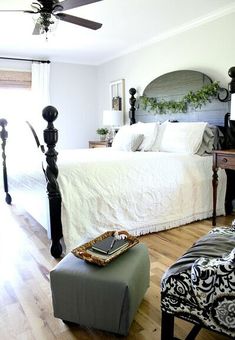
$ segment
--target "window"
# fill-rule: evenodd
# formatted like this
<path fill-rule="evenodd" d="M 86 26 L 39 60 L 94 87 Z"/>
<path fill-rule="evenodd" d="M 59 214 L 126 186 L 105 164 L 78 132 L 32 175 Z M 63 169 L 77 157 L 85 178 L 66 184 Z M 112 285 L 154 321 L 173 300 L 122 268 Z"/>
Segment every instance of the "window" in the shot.
<path fill-rule="evenodd" d="M 7 148 L 17 149 L 18 151 L 19 143 L 22 147 L 26 141 L 26 136 L 24 132 L 26 126 L 25 121 L 30 119 L 30 114 L 32 114 L 32 107 L 33 99 L 32 101 L 31 78 L 31 72 L 6 71 L 0 70 L 0 118 L 5 118 L 8 122 L 7 130 L 9 134 L 7 142 Z"/>
<path fill-rule="evenodd" d="M 31 84 L 32 80 L 31 72 L 13 71 L 0 70 L 0 87 L 7 88 L 5 87 L 12 88 L 31 88 Z"/>

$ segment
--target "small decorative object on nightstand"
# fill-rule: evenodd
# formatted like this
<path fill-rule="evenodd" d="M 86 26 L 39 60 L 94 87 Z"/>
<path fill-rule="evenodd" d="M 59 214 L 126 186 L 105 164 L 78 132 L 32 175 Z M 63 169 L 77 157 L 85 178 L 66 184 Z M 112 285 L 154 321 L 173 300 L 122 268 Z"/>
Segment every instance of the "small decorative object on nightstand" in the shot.
<path fill-rule="evenodd" d="M 97 133 L 100 137 L 100 141 L 105 141 L 106 139 L 106 137 L 109 131 L 107 128 L 99 128 L 96 130 Z"/>
<path fill-rule="evenodd" d="M 108 145 L 107 146 L 107 141 L 89 141 L 89 148 L 98 148 L 107 147 Z"/>

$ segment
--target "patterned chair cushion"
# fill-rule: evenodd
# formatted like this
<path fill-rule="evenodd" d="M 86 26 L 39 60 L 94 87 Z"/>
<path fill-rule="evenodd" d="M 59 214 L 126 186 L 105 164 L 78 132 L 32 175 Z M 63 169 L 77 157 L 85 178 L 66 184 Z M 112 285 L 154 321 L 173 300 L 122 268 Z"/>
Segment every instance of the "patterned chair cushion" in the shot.
<path fill-rule="evenodd" d="M 235 236 L 235 232 L 233 228 L 215 228 L 210 232 L 199 240 L 172 266 L 167 271 L 162 278 L 161 287 L 161 307 L 163 311 L 170 313 L 190 321 L 198 323 L 213 330 L 224 333 L 230 336 L 235 336 Z"/>

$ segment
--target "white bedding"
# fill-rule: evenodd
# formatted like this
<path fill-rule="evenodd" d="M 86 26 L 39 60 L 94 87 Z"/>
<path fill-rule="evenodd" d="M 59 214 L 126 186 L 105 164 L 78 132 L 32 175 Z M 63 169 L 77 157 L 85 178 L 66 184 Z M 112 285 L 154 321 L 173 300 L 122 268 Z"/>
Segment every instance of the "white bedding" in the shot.
<path fill-rule="evenodd" d="M 25 210 L 48 231 L 48 237 L 50 237 L 50 229 L 49 208 L 48 199 L 46 191 L 46 182 L 44 174 L 42 170 L 42 162 L 46 157 L 34 147 L 34 152 L 30 153 L 30 158 L 27 153 L 23 154 L 21 150 L 15 154 L 12 149 L 7 152 L 7 162 L 8 182 L 9 192 L 12 198 L 12 204 Z"/>
<path fill-rule="evenodd" d="M 84 242 L 108 230 L 115 229 L 127 229 L 131 234 L 139 235 L 167 229 L 212 216 L 212 156 L 203 157 L 196 155 L 191 155 L 161 152 L 131 152 L 117 151 L 110 148 L 99 149 L 79 150 L 70 151 L 73 160 L 68 162 L 69 156 L 60 155 L 58 164 L 60 169 L 58 180 L 62 196 L 62 221 L 64 238 L 67 251 Z M 224 205 L 226 185 L 226 176 L 224 170 L 218 170 L 219 177 L 217 211 L 218 215 L 225 214 Z"/>
<path fill-rule="evenodd" d="M 66 252 L 88 240 L 108 230 L 117 229 L 127 229 L 131 234 L 139 235 L 162 230 L 182 225 L 197 220 L 212 217 L 212 156 L 204 157 L 179 153 L 155 152 L 133 152 L 117 151 L 110 148 L 98 148 L 94 149 L 68 150 L 59 152 L 58 161 L 59 173 L 58 180 L 62 197 L 62 220 L 64 240 L 66 247 Z M 34 166 L 23 170 L 24 166 L 14 174 L 14 183 L 11 178 L 13 174 L 9 173 L 10 181 L 9 191 L 12 192 L 12 185 L 22 185 L 26 188 L 26 192 L 34 195 L 37 211 L 37 219 L 43 225 L 40 221 L 41 213 L 39 203 L 45 215 L 45 207 L 48 203 L 45 194 L 45 179 L 35 160 Z M 217 215 L 223 215 L 226 186 L 226 178 L 225 171 L 220 169 L 218 173 L 219 177 L 217 209 Z M 36 188 L 43 193 L 41 199 L 34 194 Z M 49 223 L 47 218 L 44 223 Z"/>

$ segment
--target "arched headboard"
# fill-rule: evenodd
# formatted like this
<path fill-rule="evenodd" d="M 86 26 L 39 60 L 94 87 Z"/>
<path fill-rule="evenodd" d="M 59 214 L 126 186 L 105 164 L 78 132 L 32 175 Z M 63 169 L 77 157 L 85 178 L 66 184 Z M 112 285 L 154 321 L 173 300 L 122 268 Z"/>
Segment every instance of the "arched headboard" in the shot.
<path fill-rule="evenodd" d="M 218 92 L 221 96 L 210 97 L 209 100 L 204 103 L 200 106 L 196 108 L 188 102 L 186 106 L 186 110 L 173 112 L 171 109 L 166 109 L 167 105 L 163 105 L 164 107 L 163 112 L 157 113 L 148 106 L 144 109 L 141 103 L 141 98 L 155 98 L 159 102 L 169 103 L 170 102 L 178 102 L 190 94 L 190 92 L 196 93 L 207 86 L 214 83 L 211 78 L 202 72 L 187 70 L 179 70 L 162 75 L 149 83 L 144 90 L 141 97 L 137 98 L 136 107 L 135 118 L 137 122 L 140 121 L 144 122 L 172 120 L 183 121 L 205 121 L 211 124 L 219 126 L 224 126 L 224 117 L 227 112 L 229 112 L 228 91 L 218 86 Z"/>

